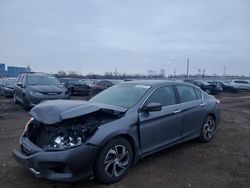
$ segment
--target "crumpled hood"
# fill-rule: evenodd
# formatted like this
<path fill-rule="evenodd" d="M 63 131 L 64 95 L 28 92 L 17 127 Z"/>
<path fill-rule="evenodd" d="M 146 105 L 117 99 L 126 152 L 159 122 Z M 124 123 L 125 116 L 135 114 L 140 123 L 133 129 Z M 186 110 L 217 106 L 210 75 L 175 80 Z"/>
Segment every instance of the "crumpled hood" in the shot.
<path fill-rule="evenodd" d="M 64 86 L 60 85 L 36 85 L 32 86 L 29 86 L 29 88 L 33 91 L 44 93 L 47 92 L 62 92 L 66 90 Z"/>
<path fill-rule="evenodd" d="M 39 104 L 33 108 L 30 112 L 31 115 L 37 120 L 45 124 L 54 124 L 62 121 L 63 120 L 72 118 L 76 117 L 95 112 L 102 109 L 112 110 L 120 112 L 126 112 L 127 109 L 119 107 L 104 104 L 94 103 L 86 101 L 74 100 L 50 100 Z"/>

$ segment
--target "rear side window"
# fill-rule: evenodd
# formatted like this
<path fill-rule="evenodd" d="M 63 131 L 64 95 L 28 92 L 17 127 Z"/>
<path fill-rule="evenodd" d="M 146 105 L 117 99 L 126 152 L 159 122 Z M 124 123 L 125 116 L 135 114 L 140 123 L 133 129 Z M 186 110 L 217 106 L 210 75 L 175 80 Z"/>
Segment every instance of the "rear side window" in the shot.
<path fill-rule="evenodd" d="M 195 88 L 195 90 L 197 97 L 198 100 L 202 99 L 202 92 L 199 90 Z"/>
<path fill-rule="evenodd" d="M 168 106 L 176 104 L 176 100 L 175 93 L 173 87 L 174 86 L 166 86 L 159 88 L 154 91 L 150 96 L 146 102 L 146 104 L 151 103 L 159 103 L 163 105 L 164 106 Z"/>
<path fill-rule="evenodd" d="M 177 87 L 176 85 L 177 91 L 178 91 L 181 102 L 181 103 L 188 102 L 192 101 L 197 100 L 196 92 L 195 91 L 193 87 L 189 86 L 182 85 L 178 85 Z"/>

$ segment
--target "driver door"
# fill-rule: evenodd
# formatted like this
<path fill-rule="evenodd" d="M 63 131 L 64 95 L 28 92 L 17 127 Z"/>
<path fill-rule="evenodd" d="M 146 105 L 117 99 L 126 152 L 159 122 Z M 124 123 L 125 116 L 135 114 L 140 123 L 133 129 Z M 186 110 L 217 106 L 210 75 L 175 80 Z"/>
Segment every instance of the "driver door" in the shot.
<path fill-rule="evenodd" d="M 181 109 L 181 105 L 177 104 L 176 99 L 175 91 L 173 86 L 164 86 L 155 90 L 149 97 L 143 106 L 144 106 L 150 103 L 160 103 L 164 107 L 159 111 L 154 111 L 150 112 L 146 111 L 139 112 L 140 132 L 140 136 L 141 150 L 142 154 L 149 153 L 154 150 L 160 149 L 160 148 L 165 146 L 177 140 L 181 137 L 182 123 Z"/>

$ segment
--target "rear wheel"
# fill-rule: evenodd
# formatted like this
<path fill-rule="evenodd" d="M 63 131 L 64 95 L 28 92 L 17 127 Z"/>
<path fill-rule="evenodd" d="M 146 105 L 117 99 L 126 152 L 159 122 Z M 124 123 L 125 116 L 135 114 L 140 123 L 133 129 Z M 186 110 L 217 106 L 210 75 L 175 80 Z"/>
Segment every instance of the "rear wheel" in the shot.
<path fill-rule="evenodd" d="M 212 138 L 215 133 L 216 129 L 216 123 L 213 117 L 212 116 L 208 116 L 203 124 L 201 132 L 200 139 L 201 142 L 206 142 L 204 143 L 211 141 Z"/>
<path fill-rule="evenodd" d="M 131 166 L 133 158 L 133 153 L 132 148 L 130 144 L 126 139 L 122 138 L 117 138 L 112 140 L 107 144 L 105 145 L 99 154 L 96 161 L 95 168 L 95 174 L 99 181 L 103 182 L 108 184 L 113 183 L 121 179 L 127 173 Z"/>

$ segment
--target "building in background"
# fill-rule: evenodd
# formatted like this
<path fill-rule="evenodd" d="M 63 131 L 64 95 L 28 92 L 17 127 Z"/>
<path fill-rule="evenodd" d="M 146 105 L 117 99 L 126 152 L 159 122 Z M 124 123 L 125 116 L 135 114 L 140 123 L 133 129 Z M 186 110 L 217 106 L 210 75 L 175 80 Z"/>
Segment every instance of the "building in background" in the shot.
<path fill-rule="evenodd" d="M 0 64 L 0 77 L 6 76 L 5 75 L 6 73 L 5 68 L 5 64 Z"/>
<path fill-rule="evenodd" d="M 29 66 L 27 68 L 25 67 L 21 67 L 9 66 L 7 67 L 7 71 L 6 75 L 9 77 L 18 77 L 19 75 L 20 74 L 26 72 L 31 72 L 31 70 Z"/>

